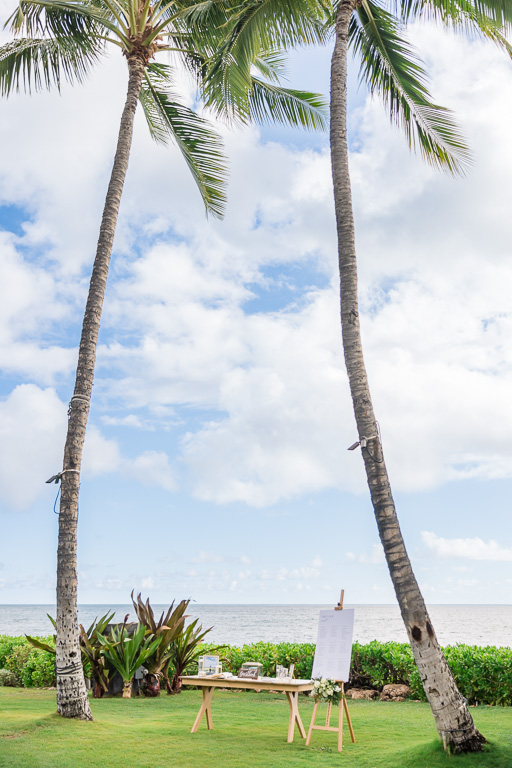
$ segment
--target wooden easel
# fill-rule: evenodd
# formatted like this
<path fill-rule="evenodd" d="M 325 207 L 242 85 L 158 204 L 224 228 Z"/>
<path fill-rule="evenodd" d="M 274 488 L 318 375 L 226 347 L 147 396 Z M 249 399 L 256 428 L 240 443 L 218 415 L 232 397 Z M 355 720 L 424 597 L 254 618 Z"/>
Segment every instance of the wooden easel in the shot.
<path fill-rule="evenodd" d="M 328 701 L 325 725 L 315 725 L 316 718 L 320 701 L 315 703 L 309 728 L 306 741 L 306 745 L 310 744 L 313 730 L 318 730 L 338 732 L 338 751 L 342 751 L 343 747 L 343 712 L 345 714 L 352 742 L 355 743 L 355 737 L 344 690 L 344 681 L 336 681 L 339 685 L 341 689 L 341 696 L 339 704 L 338 719 L 338 726 L 336 727 L 330 725 L 332 709 L 332 702 Z M 344 590 L 341 590 L 340 600 L 333 610 L 343 610 Z"/>

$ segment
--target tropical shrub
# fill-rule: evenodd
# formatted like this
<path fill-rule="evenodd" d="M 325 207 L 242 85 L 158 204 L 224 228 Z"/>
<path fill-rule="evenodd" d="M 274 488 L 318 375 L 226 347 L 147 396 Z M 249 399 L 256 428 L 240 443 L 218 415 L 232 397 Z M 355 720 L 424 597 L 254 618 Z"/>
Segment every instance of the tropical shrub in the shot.
<path fill-rule="evenodd" d="M 131 698 L 132 681 L 135 673 L 155 651 L 162 641 L 161 637 L 155 639 L 152 635 L 146 637 L 146 630 L 143 624 L 137 624 L 133 632 L 128 631 L 127 620 L 127 615 L 121 627 L 114 625 L 108 638 L 104 638 L 101 634 L 97 634 L 97 639 L 101 643 L 104 656 L 120 674 L 123 680 L 123 698 Z"/>
<path fill-rule="evenodd" d="M 133 604 L 139 621 L 146 628 L 146 635 L 151 635 L 161 641 L 152 655 L 147 658 L 145 664 L 147 675 L 144 680 L 143 690 L 146 695 L 157 696 L 160 692 L 160 686 L 159 677 L 163 676 L 169 691 L 168 668 L 176 653 L 174 645 L 181 637 L 184 631 L 185 613 L 191 600 L 182 600 L 174 609 L 174 601 L 164 615 L 163 611 L 159 620 L 156 619 L 148 598 L 144 604 L 141 599 L 141 594 L 139 593 L 135 602 L 133 590 L 131 594 Z"/>
<path fill-rule="evenodd" d="M 380 689 L 385 685 L 391 683 L 401 683 L 409 685 L 411 675 L 416 667 L 410 646 L 406 643 L 387 642 L 383 643 L 373 641 L 365 645 L 355 642 L 353 648 L 350 682 L 353 686 L 363 687 L 368 686 Z"/>
<path fill-rule="evenodd" d="M 512 705 L 512 649 L 492 646 L 481 647 L 458 644 L 444 648 L 446 658 L 459 688 L 470 704 L 486 704 L 508 706 Z"/>
<path fill-rule="evenodd" d="M 181 689 L 181 681 L 180 676 L 190 669 L 190 666 L 203 654 L 202 645 L 203 638 L 211 631 L 211 628 L 203 630 L 201 625 L 198 625 L 198 619 L 195 619 L 185 628 L 180 633 L 171 644 L 169 650 L 169 656 L 167 661 L 163 668 L 163 674 L 168 694 L 180 693 Z M 210 649 L 212 653 L 225 648 L 226 646 L 214 646 Z M 172 669 L 172 679 L 170 674 Z"/>
<path fill-rule="evenodd" d="M 15 647 L 27 645 L 25 636 L 16 636 L 2 635 L 0 638 L 0 668 L 8 668 L 7 663 L 7 658 Z"/>
<path fill-rule="evenodd" d="M 170 659 L 166 672 L 172 682 L 180 674 L 197 672 L 197 659 L 200 654 L 219 653 L 225 670 L 235 674 L 245 661 L 260 661 L 263 666 L 262 675 L 274 676 L 276 664 L 287 666 L 295 663 L 295 677 L 310 680 L 315 648 L 314 644 L 272 643 L 260 642 L 239 646 L 224 646 L 220 648 L 214 644 L 193 641 L 192 645 L 182 638 L 175 646 L 174 659 Z M 512 706 L 512 650 L 508 648 L 470 646 L 459 644 L 443 649 L 459 689 L 471 704 Z M 366 645 L 354 642 L 349 687 L 368 687 L 379 690 L 388 683 L 403 683 L 409 685 L 414 699 L 425 699 L 421 681 L 413 660 L 411 648 L 405 643 L 381 643 L 374 641 Z M 0 635 L 0 667 L 14 675 L 16 684 L 28 687 L 54 685 L 54 658 L 49 651 L 31 647 L 25 637 L 13 637 Z M 192 622 L 192 633 L 202 634 L 203 630 Z M 51 638 L 35 638 L 43 644 L 50 645 Z M 149 668 L 151 658 L 147 656 L 143 665 Z M 145 640 L 152 642 L 146 631 Z M 136 663 L 139 667 L 141 663 L 137 657 Z"/>
<path fill-rule="evenodd" d="M 312 670 L 315 645 L 310 643 L 303 644 L 283 643 L 275 644 L 261 641 L 256 643 L 242 646 L 225 646 L 222 652 L 223 668 L 235 674 L 245 661 L 253 661 L 262 663 L 262 675 L 272 677 L 275 673 L 276 665 L 280 664 L 288 667 L 291 663 L 295 664 L 295 678 L 310 679 Z M 213 647 L 209 644 L 205 644 L 202 650 L 198 655 L 213 652 Z"/>
<path fill-rule="evenodd" d="M 82 624 L 79 625 L 79 641 L 84 669 L 84 675 L 91 680 L 92 684 L 94 698 L 101 698 L 108 689 L 108 685 L 114 669 L 108 662 L 106 657 L 103 652 L 103 646 L 97 636 L 103 635 L 115 615 L 115 612 L 108 612 L 98 620 L 97 618 L 86 631 Z"/>

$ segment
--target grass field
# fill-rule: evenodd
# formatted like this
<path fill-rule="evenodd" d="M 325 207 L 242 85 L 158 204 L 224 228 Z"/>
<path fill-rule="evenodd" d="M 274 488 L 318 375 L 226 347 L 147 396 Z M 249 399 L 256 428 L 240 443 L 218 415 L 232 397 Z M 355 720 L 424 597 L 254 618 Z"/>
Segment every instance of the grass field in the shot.
<path fill-rule="evenodd" d="M 446 767 L 512 768 L 512 709 L 480 707 L 472 710 L 477 725 L 490 743 L 483 754 L 451 757 L 443 752 L 437 738 L 428 706 L 418 702 L 390 703 L 357 701 L 349 702 L 357 743 L 353 745 L 346 731 L 344 751 L 339 755 L 336 748 L 336 733 L 315 732 L 310 747 L 296 734 L 293 744 L 286 743 L 289 708 L 285 697 L 278 694 L 216 691 L 213 701 L 213 731 L 207 731 L 204 720 L 196 734 L 189 733 L 202 698 L 199 691 L 186 691 L 174 697 L 92 700 L 94 723 L 64 720 L 55 714 L 55 691 L 0 688 L 0 767 L 11 768 L 155 768 L 162 766 L 177 768 L 289 768 L 342 766 L 346 768 L 440 768 Z M 301 696 L 299 706 L 306 730 L 312 713 L 312 700 Z"/>

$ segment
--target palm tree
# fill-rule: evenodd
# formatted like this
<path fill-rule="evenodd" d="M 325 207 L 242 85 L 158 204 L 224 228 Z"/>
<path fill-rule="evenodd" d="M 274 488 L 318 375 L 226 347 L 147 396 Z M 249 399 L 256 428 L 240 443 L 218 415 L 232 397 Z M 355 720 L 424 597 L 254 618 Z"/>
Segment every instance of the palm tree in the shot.
<path fill-rule="evenodd" d="M 116 152 L 105 202 L 82 328 L 74 390 L 70 403 L 62 471 L 51 479 L 61 483 L 57 573 L 57 710 L 64 717 L 92 719 L 85 686 L 78 637 L 77 610 L 77 522 L 80 470 L 93 381 L 98 334 L 109 266 L 122 191 L 127 171 L 136 108 L 140 100 L 152 137 L 165 145 L 170 139 L 177 143 L 199 188 L 207 211 L 216 216 L 222 216 L 225 201 L 223 189 L 226 173 L 221 141 L 204 120 L 184 105 L 173 91 L 174 70 L 171 66 L 153 60 L 158 53 L 171 52 L 195 77 L 201 92 L 206 61 L 218 44 L 219 34 L 212 23 L 228 25 L 230 14 L 211 13 L 208 44 L 194 21 L 194 1 L 188 0 L 23 0 L 9 20 L 16 38 L 0 49 L 0 94 L 7 96 L 14 90 L 58 86 L 64 80 L 81 82 L 107 47 L 114 45 L 122 51 L 128 66 L 128 89 L 121 119 Z M 254 77 L 252 68 L 247 99 L 258 106 L 252 111 L 309 128 L 324 127 L 322 99 L 313 94 L 296 92 Z M 254 58 L 247 66 L 271 75 L 274 51 L 261 45 L 254 49 Z M 322 39 L 319 25 L 312 22 L 308 25 L 309 38 Z"/>
<path fill-rule="evenodd" d="M 400 528 L 385 464 L 378 423 L 374 414 L 364 362 L 359 320 L 354 218 L 351 197 L 347 132 L 347 55 L 350 41 L 363 57 L 363 71 L 373 88 L 385 93 L 394 121 L 404 121 L 411 144 L 417 143 L 427 160 L 452 172 L 458 172 L 468 156 L 458 133 L 454 131 L 448 114 L 432 104 L 419 75 L 418 64 L 410 59 L 404 40 L 399 36 L 395 20 L 378 6 L 366 0 L 357 9 L 354 0 L 342 0 L 338 6 L 335 25 L 335 43 L 331 68 L 331 158 L 339 257 L 342 337 L 345 360 L 363 460 L 376 520 L 388 567 L 416 663 L 438 732 L 445 746 L 455 751 L 479 751 L 485 739 L 476 729 L 466 701 L 459 692 L 437 639 L 410 562 Z"/>
<path fill-rule="evenodd" d="M 327 25 L 334 32 L 335 40 L 331 69 L 330 144 L 339 258 L 342 342 L 359 439 L 352 449 L 360 446 L 378 528 L 395 591 L 415 659 L 439 734 L 446 748 L 456 752 L 480 751 L 485 740 L 475 727 L 465 699 L 460 694 L 438 642 L 408 556 L 400 529 L 384 459 L 379 427 L 374 412 L 364 363 L 359 321 L 356 252 L 347 137 L 347 58 L 349 47 L 360 57 L 361 79 L 384 100 L 392 121 L 404 130 L 410 146 L 418 149 L 428 163 L 454 174 L 463 173 L 470 159 L 466 146 L 449 112 L 433 102 L 427 90 L 425 74 L 420 60 L 405 38 L 400 19 L 372 0 L 339 0 L 333 8 L 321 7 L 330 16 Z M 237 9 L 238 21 L 211 65 L 209 76 L 217 87 L 212 96 L 214 106 L 220 114 L 236 100 L 250 112 L 244 90 L 224 101 L 222 87 L 233 61 L 247 54 L 259 39 L 267 44 L 290 46 L 300 42 L 300 24 L 312 12 L 309 0 L 281 3 L 276 0 L 247 0 Z M 478 30 L 511 52 L 501 33 L 505 12 L 489 0 L 487 16 L 483 4 L 434 0 L 402 0 L 402 18 L 407 20 L 430 8 L 431 15 L 457 28 Z"/>

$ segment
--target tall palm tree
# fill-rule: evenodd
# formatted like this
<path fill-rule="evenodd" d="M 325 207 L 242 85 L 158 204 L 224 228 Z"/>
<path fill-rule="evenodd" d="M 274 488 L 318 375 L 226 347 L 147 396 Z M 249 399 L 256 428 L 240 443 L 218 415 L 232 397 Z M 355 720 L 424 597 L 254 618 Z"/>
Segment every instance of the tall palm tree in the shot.
<path fill-rule="evenodd" d="M 217 45 L 219 35 L 211 22 L 229 28 L 229 14 L 211 13 L 208 42 L 194 23 L 194 0 L 23 0 L 9 21 L 17 38 L 0 49 L 0 94 L 9 95 L 13 90 L 57 86 L 64 80 L 81 81 L 105 50 L 113 45 L 122 50 L 128 64 L 128 89 L 121 120 L 116 151 L 106 197 L 81 334 L 74 392 L 70 402 L 62 471 L 52 479 L 61 483 L 57 572 L 57 710 L 64 717 L 92 719 L 85 686 L 78 639 L 77 610 L 77 519 L 81 461 L 90 404 L 101 315 L 120 202 L 129 159 L 135 111 L 140 100 L 153 139 L 165 143 L 171 139 L 178 144 L 197 184 L 208 213 L 221 217 L 225 201 L 223 189 L 226 173 L 221 141 L 204 120 L 184 105 L 173 91 L 174 69 L 167 64 L 154 61 L 155 54 L 170 52 L 194 75 L 201 93 L 206 61 Z M 244 63 L 251 71 L 246 96 L 254 116 L 269 117 L 310 128 L 324 126 L 322 99 L 313 94 L 288 90 L 272 82 L 274 50 L 261 45 L 254 47 L 252 58 Z M 314 19 L 303 28 L 308 39 L 322 39 L 322 31 Z M 257 70 L 265 79 L 254 77 Z"/>
<path fill-rule="evenodd" d="M 349 49 L 359 56 L 361 79 L 384 100 L 392 121 L 404 130 L 410 146 L 418 149 L 428 163 L 454 174 L 462 173 L 471 158 L 450 113 L 433 102 L 426 87 L 426 78 L 420 59 L 405 38 L 401 21 L 413 18 L 426 10 L 434 17 L 459 29 L 476 29 L 511 52 L 501 30 L 506 14 L 499 0 L 481 3 L 462 0 L 402 0 L 401 19 L 372 0 L 338 0 L 333 7 L 323 2 L 321 10 L 329 16 L 327 23 L 335 37 L 331 68 L 330 144 L 339 258 L 342 338 L 346 366 L 359 438 L 353 449 L 360 446 L 380 537 L 397 598 L 415 659 L 439 734 L 446 748 L 456 752 L 480 751 L 485 740 L 475 727 L 465 699 L 460 694 L 438 642 L 407 553 L 397 516 L 385 463 L 379 427 L 374 412 L 364 363 L 359 320 L 355 234 L 349 167 L 347 132 L 347 57 Z M 210 66 L 209 78 L 217 87 L 212 94 L 213 105 L 221 113 L 238 101 L 243 110 L 250 111 L 244 89 L 224 100 L 223 82 L 231 82 L 228 74 L 233 61 L 245 56 L 260 39 L 273 46 L 297 44 L 301 21 L 311 13 L 311 0 L 246 0 L 237 8 L 238 20 Z"/>

